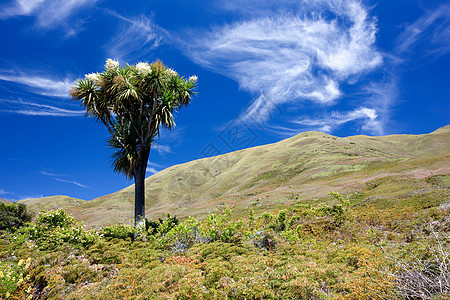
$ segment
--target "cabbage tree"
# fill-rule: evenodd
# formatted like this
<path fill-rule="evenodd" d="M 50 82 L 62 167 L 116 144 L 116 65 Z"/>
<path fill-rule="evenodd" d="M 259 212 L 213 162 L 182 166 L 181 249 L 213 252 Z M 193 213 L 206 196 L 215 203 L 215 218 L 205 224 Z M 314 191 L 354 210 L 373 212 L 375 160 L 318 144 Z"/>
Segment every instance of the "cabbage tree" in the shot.
<path fill-rule="evenodd" d="M 112 155 L 114 171 L 121 173 L 130 179 L 135 178 L 135 226 L 139 228 L 145 225 L 145 177 L 149 155 L 152 144 L 162 128 L 172 129 L 175 125 L 173 113 L 178 109 L 189 104 L 193 95 L 197 80 L 197 76 L 192 76 L 187 79 L 181 77 L 173 70 L 167 67 L 159 60 L 150 64 L 145 62 L 141 62 L 133 65 L 120 66 L 117 60 L 107 59 L 104 72 L 87 74 L 83 79 L 79 79 L 70 92 L 73 100 L 81 101 L 81 106 L 86 109 L 87 116 L 94 118 L 106 127 L 110 135 L 107 142 L 114 150 Z"/>

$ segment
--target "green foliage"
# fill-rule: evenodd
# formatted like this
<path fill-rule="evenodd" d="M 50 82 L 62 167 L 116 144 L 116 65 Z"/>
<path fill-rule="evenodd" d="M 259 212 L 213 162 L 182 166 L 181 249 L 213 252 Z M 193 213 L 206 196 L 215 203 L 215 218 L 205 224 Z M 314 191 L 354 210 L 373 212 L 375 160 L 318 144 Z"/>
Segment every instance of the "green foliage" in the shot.
<path fill-rule="evenodd" d="M 334 221 L 334 225 L 339 226 L 343 225 L 345 221 L 349 218 L 350 205 L 349 201 L 344 199 L 339 193 L 331 192 L 328 194 L 332 196 L 341 202 L 340 204 L 335 204 L 331 206 L 325 205 L 318 209 L 322 212 L 324 216 L 328 215 L 333 217 Z"/>
<path fill-rule="evenodd" d="M 35 223 L 31 224 L 27 227 L 23 227 L 18 230 L 18 239 L 24 238 L 35 242 L 40 249 L 53 249 L 66 243 L 84 246 L 94 243 L 98 238 L 98 234 L 95 232 L 90 230 L 86 230 L 83 225 L 65 212 L 65 211 L 61 209 L 57 211 L 42 211 L 37 217 Z"/>
<path fill-rule="evenodd" d="M 164 220 L 160 218 L 158 219 L 159 223 L 151 221 L 146 220 L 146 229 L 148 230 L 149 234 L 154 234 L 159 233 L 160 235 L 164 235 L 168 233 L 172 228 L 176 227 L 179 223 L 179 221 L 176 216 L 172 217 L 168 213 L 167 216 L 166 220 Z"/>
<path fill-rule="evenodd" d="M 49 228 L 67 228 L 75 224 L 77 224 L 77 222 L 73 217 L 68 214 L 62 209 L 61 209 L 57 211 L 41 211 L 37 217 L 35 223 L 40 226 L 45 226 Z"/>
<path fill-rule="evenodd" d="M 169 241 L 171 246 L 171 250 L 176 253 L 183 253 L 187 251 L 192 245 L 199 243 L 209 242 L 209 238 L 205 237 L 198 221 L 191 217 L 190 217 L 181 224 L 173 227 L 166 235 L 165 238 Z"/>
<path fill-rule="evenodd" d="M 207 217 L 202 228 L 205 235 L 209 240 L 213 241 L 217 241 L 230 242 L 235 234 L 237 233 L 237 230 L 241 228 L 244 224 L 243 222 L 230 222 L 229 218 L 231 214 L 231 209 L 227 206 L 222 214 L 211 214 Z"/>
<path fill-rule="evenodd" d="M 157 222 L 146 219 L 145 218 L 146 234 L 160 237 L 165 235 L 169 233 L 172 229 L 178 227 L 179 221 L 176 216 L 171 217 L 169 213 L 166 220 L 159 218 Z M 125 240 L 129 239 L 133 239 L 136 231 L 135 227 L 122 224 L 118 224 L 102 228 L 101 234 L 105 237 L 116 238 Z"/>
<path fill-rule="evenodd" d="M 33 223 L 21 228 L 16 233 L 0 238 L 0 270 L 11 278 L 3 284 L 0 280 L 2 298 L 8 292 L 13 300 L 34 297 L 57 299 L 292 299 L 400 299 L 417 298 L 418 293 L 425 292 L 429 299 L 445 299 L 449 289 L 448 280 L 448 245 L 449 208 L 420 210 L 403 207 L 385 209 L 363 206 L 350 210 L 345 199 L 335 194 L 335 198 L 340 201 L 334 206 L 318 206 L 295 204 L 271 211 L 250 212 L 240 219 L 228 207 L 221 213 L 208 215 L 202 220 L 190 218 L 177 222 L 171 217 L 157 222 L 156 233 L 150 226 L 147 242 L 137 241 L 132 242 L 130 238 L 131 226 L 117 225 L 102 229 L 103 236 L 98 236 L 92 244 L 74 244 L 69 240 L 60 242 L 57 247 L 42 247 L 51 243 L 56 238 L 48 233 L 37 239 L 23 232 L 27 227 L 30 234 L 36 225 L 58 231 L 78 223 L 62 211 L 44 213 Z M 21 270 L 19 259 L 33 261 L 32 267 Z M 343 217 L 344 223 L 335 222 Z M 89 231 L 83 228 L 84 235 Z"/>
<path fill-rule="evenodd" d="M 125 240 L 128 239 L 130 240 L 133 239 L 135 232 L 135 227 L 126 225 L 124 224 L 116 224 L 118 225 L 114 225 L 103 228 L 100 232 L 103 237 L 116 238 Z"/>
<path fill-rule="evenodd" d="M 22 226 L 27 222 L 31 221 L 31 214 L 27 213 L 26 205 L 22 204 L 17 204 L 13 203 L 9 204 L 4 203 L 0 203 L 0 230 L 16 229 Z"/>
<path fill-rule="evenodd" d="M 116 151 L 112 154 L 114 170 L 125 175 L 130 179 L 137 175 L 136 171 L 146 166 L 149 151 L 154 138 L 159 134 L 160 126 L 170 129 L 175 126 L 173 113 L 178 109 L 189 104 L 196 85 L 197 77 L 186 79 L 180 76 L 173 70 L 163 65 L 160 60 L 153 63 L 139 63 L 132 65 L 120 66 L 118 61 L 107 59 L 104 72 L 85 75 L 85 79 L 79 79 L 71 91 L 72 99 L 79 101 L 89 115 L 106 126 L 111 135 L 107 143 Z M 145 165 L 140 161 L 145 159 Z"/>
<path fill-rule="evenodd" d="M 26 261 L 22 260 L 22 259 L 16 262 L 0 262 L 0 295 L 4 295 L 7 300 L 10 294 L 16 290 L 27 281 L 30 279 L 28 274 L 27 274 L 31 266 L 31 260 L 29 257 Z"/>
<path fill-rule="evenodd" d="M 273 229 L 276 232 L 281 232 L 285 230 L 287 226 L 286 223 L 286 216 L 287 212 L 286 210 L 283 210 L 279 211 L 277 216 L 272 218 L 274 221 L 269 226 L 269 228 Z"/>

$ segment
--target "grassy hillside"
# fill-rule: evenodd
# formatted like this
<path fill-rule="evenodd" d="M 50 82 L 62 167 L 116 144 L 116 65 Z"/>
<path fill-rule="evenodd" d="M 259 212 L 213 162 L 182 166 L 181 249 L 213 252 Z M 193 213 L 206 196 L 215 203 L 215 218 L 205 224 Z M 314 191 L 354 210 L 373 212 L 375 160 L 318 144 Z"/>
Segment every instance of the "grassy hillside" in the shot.
<path fill-rule="evenodd" d="M 379 137 L 355 136 L 344 138 L 335 137 L 321 132 L 306 132 L 277 143 L 255 147 L 218 156 L 194 161 L 168 168 L 146 179 L 146 214 L 148 218 L 156 218 L 171 213 L 180 217 L 195 216 L 200 217 L 220 209 L 227 205 L 238 211 L 247 211 L 248 207 L 263 210 L 270 206 L 297 203 L 317 203 L 330 201 L 326 194 L 332 191 L 339 192 L 351 198 L 353 204 L 373 202 L 380 206 L 388 206 L 400 202 L 415 201 L 419 194 L 422 202 L 433 201 L 437 204 L 449 199 L 450 175 L 450 126 L 446 126 L 430 134 L 420 135 L 395 135 Z M 61 207 L 90 226 L 102 226 L 131 221 L 134 214 L 134 185 L 114 193 L 90 201 L 72 200 L 62 197 L 28 200 L 22 202 L 28 203 L 31 211 Z"/>
<path fill-rule="evenodd" d="M 21 200 L 17 201 L 17 203 L 21 203 L 27 205 L 27 210 L 32 213 L 35 214 L 42 210 L 56 210 L 61 208 L 65 209 L 72 208 L 77 208 L 81 206 L 86 201 L 66 196 L 62 196 L 52 196 L 40 198 L 33 198 Z"/>
<path fill-rule="evenodd" d="M 174 166 L 158 173 L 146 179 L 146 213 L 149 218 L 155 218 L 171 213 L 182 217 L 189 216 L 201 216 L 221 208 L 225 204 L 238 210 L 246 211 L 248 207 L 253 206 L 262 209 L 270 205 L 302 202 L 309 203 L 328 201 L 326 196 L 331 190 L 351 196 L 354 201 L 372 201 L 378 199 L 377 203 L 384 205 L 398 201 L 408 201 L 420 194 L 424 198 L 430 197 L 439 202 L 449 198 L 450 150 L 450 125 L 429 134 L 423 135 L 396 135 L 381 137 L 358 136 L 339 138 L 320 132 L 306 132 L 277 143 L 256 147 Z M 134 193 L 134 185 L 118 192 L 95 199 L 68 211 L 91 225 L 104 225 L 127 221 L 133 217 Z"/>
<path fill-rule="evenodd" d="M 449 136 L 450 126 L 428 135 L 402 135 L 383 137 L 356 136 L 342 139 L 317 132 L 308 132 L 280 142 L 172 167 L 148 178 L 148 214 L 153 218 L 167 212 L 180 216 L 194 215 L 198 218 L 185 218 L 179 222 L 170 217 L 152 224 L 133 241 L 134 227 L 120 224 L 93 230 L 85 227 L 62 210 L 41 213 L 34 222 L 18 229 L 0 232 L 0 299 L 359 299 L 450 299 L 450 219 Z M 60 205 L 91 225 L 103 225 L 126 220 L 132 216 L 133 186 L 89 202 L 58 197 Z M 54 205 L 50 197 L 47 202 L 37 199 L 28 202 Z M 343 196 L 329 191 L 340 191 Z"/>
<path fill-rule="evenodd" d="M 0 199 L 0 203 L 8 203 L 6 204 L 13 203 L 11 201 L 1 198 Z"/>

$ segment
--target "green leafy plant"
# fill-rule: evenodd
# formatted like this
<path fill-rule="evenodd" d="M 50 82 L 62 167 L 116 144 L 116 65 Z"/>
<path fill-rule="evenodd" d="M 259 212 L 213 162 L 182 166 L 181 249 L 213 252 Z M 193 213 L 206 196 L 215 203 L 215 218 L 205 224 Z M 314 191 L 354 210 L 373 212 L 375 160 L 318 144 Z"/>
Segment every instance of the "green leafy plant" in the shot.
<path fill-rule="evenodd" d="M 133 239 L 135 232 L 135 227 L 123 224 L 116 224 L 118 225 L 114 225 L 103 228 L 100 232 L 104 237 L 123 239 L 124 240 L 129 239 Z"/>
<path fill-rule="evenodd" d="M 44 211 L 40 212 L 36 219 L 35 223 L 30 224 L 30 226 L 20 228 L 18 231 L 19 235 L 23 235 L 27 239 L 35 241 L 39 248 L 44 249 L 51 249 L 63 244 L 68 243 L 75 245 L 83 245 L 83 246 L 94 243 L 98 238 L 98 234 L 94 231 L 85 229 L 84 225 L 77 221 L 71 216 L 66 213 L 63 209 L 56 211 Z"/>
<path fill-rule="evenodd" d="M 154 234 L 158 233 L 162 235 L 164 235 L 168 233 L 172 228 L 176 227 L 179 223 L 179 221 L 176 216 L 171 217 L 171 215 L 167 213 L 167 218 L 164 220 L 160 218 L 157 220 L 160 222 L 155 222 L 146 220 L 146 228 L 149 233 L 150 234 Z"/>
<path fill-rule="evenodd" d="M 287 211 L 286 210 L 282 210 L 280 211 L 279 211 L 277 216 L 274 218 L 274 222 L 272 222 L 269 226 L 269 228 L 273 229 L 276 232 L 280 232 L 284 231 L 287 227 L 286 222 L 287 215 Z"/>
<path fill-rule="evenodd" d="M 166 299 L 410 299 L 448 299 L 449 263 L 448 240 L 449 207 L 417 210 L 398 207 L 384 209 L 367 206 L 355 206 L 351 211 L 346 203 L 339 200 L 334 209 L 332 204 L 318 206 L 298 204 L 280 205 L 272 210 L 255 212 L 243 217 L 243 211 L 232 211 L 228 207 L 221 213 L 206 216 L 202 219 L 189 218 L 175 222 L 173 217 L 157 221 L 156 232 L 148 235 L 147 241 L 138 240 L 130 241 L 132 226 L 117 225 L 108 227 L 111 236 L 98 235 L 93 244 L 79 243 L 61 237 L 64 232 L 79 223 L 63 212 L 45 212 L 37 218 L 37 224 L 31 223 L 15 232 L 0 236 L 0 271 L 10 274 L 1 291 L 0 298 L 23 299 L 27 297 L 57 299 L 142 299 L 154 296 Z M 32 268 L 25 270 L 21 269 L 27 258 L 31 258 Z M 345 222 L 338 226 L 335 219 L 343 215 Z M 58 236 L 48 233 L 53 230 Z M 34 236 L 36 230 L 42 234 Z"/>
<path fill-rule="evenodd" d="M 227 242 L 231 241 L 235 233 L 237 233 L 237 230 L 243 227 L 244 222 L 230 222 L 229 217 L 231 213 L 231 210 L 227 205 L 225 209 L 221 214 L 210 214 L 206 219 L 202 228 L 205 235 L 209 240 L 214 241 L 220 241 Z"/>
<path fill-rule="evenodd" d="M 32 216 L 27 211 L 26 205 L 22 204 L 17 204 L 13 203 L 9 204 L 5 203 L 0 203 L 0 230 L 16 229 L 22 226 L 27 222 L 31 221 Z"/>
<path fill-rule="evenodd" d="M 16 262 L 0 262 L 0 295 L 4 295 L 7 300 L 12 292 L 13 292 L 24 283 L 30 279 L 28 272 L 31 266 L 31 258 L 24 260 L 22 259 Z"/>
<path fill-rule="evenodd" d="M 329 215 L 333 217 L 334 219 L 334 223 L 336 226 L 340 226 L 349 218 L 349 214 L 348 214 L 350 210 L 349 205 L 350 207 L 350 202 L 342 197 L 339 193 L 331 192 L 328 194 L 332 196 L 336 199 L 340 201 L 340 203 L 339 204 L 335 204 L 331 206 L 325 205 L 318 209 L 324 214 L 322 215 Z"/>

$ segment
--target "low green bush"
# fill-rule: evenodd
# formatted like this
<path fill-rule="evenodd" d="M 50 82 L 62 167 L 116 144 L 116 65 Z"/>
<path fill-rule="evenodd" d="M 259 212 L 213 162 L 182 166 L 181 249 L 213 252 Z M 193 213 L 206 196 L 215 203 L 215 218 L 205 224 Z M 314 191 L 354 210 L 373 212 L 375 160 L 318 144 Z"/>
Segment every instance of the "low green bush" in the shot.
<path fill-rule="evenodd" d="M 94 243 L 100 236 L 93 230 L 86 230 L 84 225 L 80 222 L 76 221 L 73 217 L 69 215 L 62 209 L 55 211 L 41 211 L 37 217 L 35 222 L 25 227 L 21 227 L 18 231 L 18 239 L 26 239 L 34 241 L 40 249 L 53 249 L 66 243 L 84 246 Z"/>
<path fill-rule="evenodd" d="M 7 300 L 9 298 L 9 294 L 15 291 L 19 287 L 26 281 L 29 280 L 29 276 L 27 273 L 30 268 L 31 264 L 31 259 L 29 258 L 26 260 L 21 260 L 14 262 L 4 262 L 0 261 L 0 296 L 4 295 Z"/>
<path fill-rule="evenodd" d="M 230 221 L 231 209 L 227 206 L 224 211 L 220 214 L 210 214 L 206 219 L 202 225 L 202 229 L 205 236 L 211 241 L 220 241 L 227 242 L 231 241 L 236 233 L 243 227 L 246 222 L 242 220 L 232 222 Z"/>
<path fill-rule="evenodd" d="M 427 299 L 447 299 L 449 288 L 449 244 L 448 233 L 450 214 L 448 207 L 418 210 L 410 207 L 381 208 L 356 205 L 352 210 L 344 198 L 335 193 L 335 204 L 321 205 L 288 204 L 277 206 L 272 211 L 250 210 L 248 216 L 240 217 L 228 208 L 199 220 L 192 218 L 179 221 L 170 216 L 149 226 L 146 242 L 132 239 L 134 227 L 121 224 L 107 227 L 95 234 L 62 211 L 41 213 L 34 223 L 30 223 L 13 233 L 3 234 L 0 238 L 0 275 L 0 298 L 23 299 L 260 299 L 419 299 L 418 293 L 426 293 Z M 29 258 L 33 266 L 26 270 L 20 266 Z M 94 234 L 94 242 L 79 242 L 90 234 Z"/>
<path fill-rule="evenodd" d="M 0 230 L 16 229 L 22 226 L 27 222 L 31 221 L 32 216 L 27 211 L 26 205 L 13 203 L 9 204 L 5 203 L 0 203 Z"/>
<path fill-rule="evenodd" d="M 134 237 L 135 232 L 135 228 L 132 226 L 127 225 L 123 224 L 116 224 L 118 225 L 114 225 L 103 228 L 100 232 L 103 237 L 108 238 L 116 238 L 125 240 L 128 239 L 132 240 Z"/>

